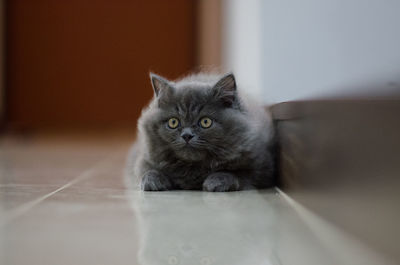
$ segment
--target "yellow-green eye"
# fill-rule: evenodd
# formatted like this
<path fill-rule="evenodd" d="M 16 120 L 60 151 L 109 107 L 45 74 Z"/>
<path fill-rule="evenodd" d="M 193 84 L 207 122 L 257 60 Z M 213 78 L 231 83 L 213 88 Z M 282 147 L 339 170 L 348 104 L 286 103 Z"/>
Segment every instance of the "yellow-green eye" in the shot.
<path fill-rule="evenodd" d="M 171 118 L 168 120 L 168 124 L 169 128 L 174 129 L 178 127 L 179 125 L 179 120 L 176 118 Z"/>
<path fill-rule="evenodd" d="M 201 118 L 200 122 L 200 126 L 204 128 L 208 128 L 212 125 L 213 121 L 209 118 L 208 117 L 205 117 Z"/>

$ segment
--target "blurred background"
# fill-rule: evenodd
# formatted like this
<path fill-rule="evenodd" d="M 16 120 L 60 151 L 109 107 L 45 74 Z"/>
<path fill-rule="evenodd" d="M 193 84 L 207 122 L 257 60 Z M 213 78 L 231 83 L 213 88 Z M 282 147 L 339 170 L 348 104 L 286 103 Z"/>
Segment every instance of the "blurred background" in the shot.
<path fill-rule="evenodd" d="M 124 0 L 0 0 L 0 264 L 132 264 L 138 250 L 154 245 L 162 251 L 174 246 L 171 242 L 183 235 L 182 241 L 197 240 L 211 236 L 225 240 L 228 244 L 204 244 L 209 253 L 231 253 L 248 253 L 241 258 L 259 258 L 260 262 L 250 262 L 246 264 L 264 264 L 270 241 L 277 247 L 270 252 L 282 260 L 279 264 L 400 264 L 399 238 L 400 170 L 400 0 Z M 146 197 L 152 206 L 149 216 L 134 213 L 125 197 L 126 187 L 124 177 L 125 159 L 135 134 L 136 120 L 153 95 L 149 79 L 150 70 L 172 80 L 200 70 L 233 71 L 239 86 L 268 105 L 274 103 L 273 111 L 280 148 L 277 153 L 281 196 L 240 193 L 220 196 L 187 193 L 181 202 L 189 207 L 170 212 L 165 202 L 178 205 L 173 196 L 158 195 Z M 211 234 L 207 218 L 217 211 L 220 215 L 221 224 Z M 188 234 L 175 233 L 173 228 L 192 227 L 178 224 L 181 219 L 199 230 L 187 229 Z M 141 241 L 135 231 L 142 232 L 167 248 L 160 248 L 151 241 Z M 150 237 L 152 221 L 166 233 Z M 375 258 L 381 255 L 396 262 L 376 262 Z M 358 100 L 365 97 L 392 99 L 384 101 Z M 327 227 L 313 213 L 329 221 Z M 372 248 L 361 251 L 360 242 Z M 153 258 L 159 257 L 150 252 L 142 252 Z M 285 199 L 286 203 L 274 203 Z M 335 99 L 322 101 L 312 99 Z"/>
<path fill-rule="evenodd" d="M 2 129 L 20 129 L 92 127 L 100 128 L 121 127 L 134 127 L 142 107 L 149 101 L 153 94 L 148 78 L 150 70 L 172 79 L 203 69 L 235 72 L 239 85 L 268 104 L 292 100 L 347 93 L 378 87 L 384 90 L 398 90 L 400 81 L 400 2 L 395 0 L 334 0 L 328 1 L 308 0 L 304 1 L 252 0 L 173 0 L 169 1 L 157 0 L 146 1 L 122 0 L 72 0 L 68 1 L 48 0 L 1 0 L 1 67 L 0 108 Z"/>

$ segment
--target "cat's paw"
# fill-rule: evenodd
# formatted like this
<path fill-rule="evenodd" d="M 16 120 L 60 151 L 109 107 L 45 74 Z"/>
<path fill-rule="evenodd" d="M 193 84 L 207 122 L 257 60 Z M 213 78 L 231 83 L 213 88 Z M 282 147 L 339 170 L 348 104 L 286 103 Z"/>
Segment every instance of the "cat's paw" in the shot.
<path fill-rule="evenodd" d="M 168 178 L 162 174 L 155 170 L 148 170 L 143 176 L 141 182 L 141 189 L 145 191 L 163 191 L 172 189 L 172 185 Z"/>
<path fill-rule="evenodd" d="M 218 173 L 213 173 L 209 175 L 203 183 L 203 190 L 213 192 L 235 191 L 239 190 L 240 188 L 240 183 L 238 178 L 234 175 L 229 173 L 223 172 L 216 172 Z"/>

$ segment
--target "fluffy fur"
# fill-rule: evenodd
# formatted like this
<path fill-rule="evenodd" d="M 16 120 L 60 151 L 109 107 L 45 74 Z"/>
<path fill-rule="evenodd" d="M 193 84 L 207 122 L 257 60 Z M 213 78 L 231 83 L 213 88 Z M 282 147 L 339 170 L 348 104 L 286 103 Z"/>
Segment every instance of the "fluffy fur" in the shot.
<path fill-rule="evenodd" d="M 274 166 L 272 153 L 273 141 L 273 130 L 270 115 L 262 106 L 251 100 L 238 90 L 233 74 L 220 75 L 200 74 L 192 75 L 177 81 L 173 82 L 151 73 L 151 79 L 154 90 L 154 97 L 148 107 L 144 109 L 138 123 L 138 138 L 132 150 L 130 159 L 133 166 L 130 177 L 139 179 L 141 190 L 156 191 L 179 189 L 214 191 L 232 191 L 253 188 L 267 188 L 274 184 Z M 200 120 L 205 117 L 212 119 L 212 125 L 208 128 L 200 127 Z M 168 126 L 169 118 L 175 118 L 179 120 L 179 126 L 173 129 Z M 187 143 L 184 138 L 185 134 L 189 134 L 191 138 Z"/>

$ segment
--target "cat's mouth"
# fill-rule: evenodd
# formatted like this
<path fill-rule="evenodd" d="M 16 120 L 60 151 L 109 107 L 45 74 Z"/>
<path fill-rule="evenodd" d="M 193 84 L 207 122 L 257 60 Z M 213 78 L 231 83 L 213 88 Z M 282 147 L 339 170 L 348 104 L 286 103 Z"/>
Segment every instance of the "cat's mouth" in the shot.
<path fill-rule="evenodd" d="M 183 149 L 190 148 L 196 148 L 196 143 L 193 141 L 188 141 L 190 142 L 185 142 L 180 145 L 182 149 L 183 147 Z"/>

